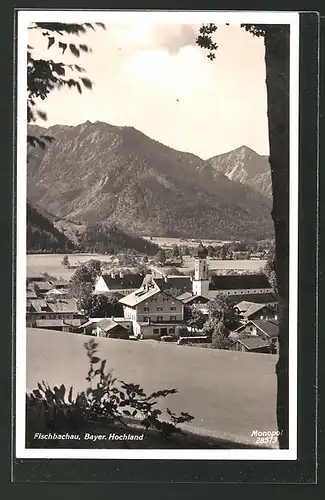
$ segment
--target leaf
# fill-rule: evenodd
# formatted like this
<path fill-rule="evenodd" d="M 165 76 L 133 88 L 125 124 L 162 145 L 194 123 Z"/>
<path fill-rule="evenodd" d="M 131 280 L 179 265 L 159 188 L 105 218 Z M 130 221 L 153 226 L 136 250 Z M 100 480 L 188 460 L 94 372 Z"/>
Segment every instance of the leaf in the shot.
<path fill-rule="evenodd" d="M 68 399 L 68 401 L 71 405 L 72 403 L 72 393 L 73 389 L 71 385 L 69 392 Z"/>
<path fill-rule="evenodd" d="M 69 44 L 69 48 L 72 53 L 77 57 L 81 56 L 80 55 L 80 52 L 74 44 Z"/>
<path fill-rule="evenodd" d="M 101 362 L 100 358 L 96 357 L 92 357 L 91 360 L 92 363 L 95 364 L 99 362 L 100 360 Z"/>
<path fill-rule="evenodd" d="M 92 84 L 91 80 L 90 80 L 87 78 L 81 78 L 81 80 L 85 87 L 89 89 L 92 89 Z"/>
<path fill-rule="evenodd" d="M 84 44 L 80 44 L 79 47 L 79 49 L 83 51 L 84 52 L 88 52 L 89 50 L 88 46 Z"/>
<path fill-rule="evenodd" d="M 38 116 L 43 120 L 46 121 L 47 119 L 47 114 L 44 112 L 38 110 L 36 111 Z"/>
<path fill-rule="evenodd" d="M 67 44 L 62 42 L 59 42 L 59 48 L 63 49 L 62 50 L 63 55 L 64 53 L 67 48 Z"/>
<path fill-rule="evenodd" d="M 53 37 L 49 37 L 48 40 L 48 49 L 54 44 L 55 40 L 55 38 Z"/>

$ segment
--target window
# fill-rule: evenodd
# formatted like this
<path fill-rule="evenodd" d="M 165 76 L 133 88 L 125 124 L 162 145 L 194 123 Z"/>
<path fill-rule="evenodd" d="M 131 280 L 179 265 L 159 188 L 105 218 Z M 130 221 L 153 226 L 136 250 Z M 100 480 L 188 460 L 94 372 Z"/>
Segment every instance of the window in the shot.
<path fill-rule="evenodd" d="M 159 334 L 159 329 L 158 328 L 154 328 L 153 330 L 153 334 Z"/>
<path fill-rule="evenodd" d="M 144 311 L 147 312 L 149 311 L 149 308 L 148 307 L 144 307 Z"/>
<path fill-rule="evenodd" d="M 157 302 L 157 299 L 156 298 L 152 298 L 151 301 L 152 302 Z"/>
<path fill-rule="evenodd" d="M 157 311 L 163 311 L 163 308 L 161 307 L 157 307 Z"/>
<path fill-rule="evenodd" d="M 157 321 L 162 321 L 163 319 L 163 317 L 161 316 L 157 316 Z"/>
<path fill-rule="evenodd" d="M 144 322 L 149 321 L 149 317 L 144 316 L 143 319 Z"/>
<path fill-rule="evenodd" d="M 163 300 L 163 302 L 168 302 L 168 298 L 166 297 L 164 297 Z"/>
<path fill-rule="evenodd" d="M 163 335 L 167 334 L 167 328 L 161 328 L 160 331 L 161 334 Z"/>
<path fill-rule="evenodd" d="M 172 307 L 170 307 L 171 312 L 172 311 L 176 311 L 176 307 L 174 306 Z"/>
<path fill-rule="evenodd" d="M 170 321 L 176 321 L 176 316 L 170 316 Z"/>
<path fill-rule="evenodd" d="M 169 328 L 168 332 L 171 334 L 175 333 L 175 329 L 173 328 Z"/>

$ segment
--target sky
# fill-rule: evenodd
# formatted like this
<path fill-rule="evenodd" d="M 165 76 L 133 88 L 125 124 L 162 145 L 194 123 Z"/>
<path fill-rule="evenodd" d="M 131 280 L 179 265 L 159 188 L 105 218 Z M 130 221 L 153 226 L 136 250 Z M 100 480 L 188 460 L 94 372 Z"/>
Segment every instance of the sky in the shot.
<path fill-rule="evenodd" d="M 39 102 L 38 108 L 47 113 L 47 122 L 39 120 L 38 124 L 44 126 L 59 124 L 75 125 L 88 121 L 101 121 L 120 126 L 133 126 L 155 140 L 181 151 L 187 151 L 206 159 L 245 145 L 264 155 L 269 154 L 265 76 L 264 45 L 263 39 L 254 37 L 238 25 L 220 26 L 213 37 L 218 45 L 214 61 L 208 60 L 206 51 L 195 45 L 199 25 L 187 24 L 152 24 L 135 22 L 131 24 L 106 24 L 106 30 L 100 28 L 78 37 L 64 36 L 65 41 L 87 44 L 93 50 L 89 53 L 82 53 L 78 60 L 67 50 L 64 55 L 53 45 L 48 51 L 46 38 L 38 30 L 30 29 L 28 42 L 33 48 L 33 56 L 81 65 L 86 71 L 87 76 L 93 83 L 93 90 L 85 90 L 81 96 L 76 90 L 65 89 L 53 91 L 46 100 Z M 57 41 L 62 38 L 58 34 Z"/>

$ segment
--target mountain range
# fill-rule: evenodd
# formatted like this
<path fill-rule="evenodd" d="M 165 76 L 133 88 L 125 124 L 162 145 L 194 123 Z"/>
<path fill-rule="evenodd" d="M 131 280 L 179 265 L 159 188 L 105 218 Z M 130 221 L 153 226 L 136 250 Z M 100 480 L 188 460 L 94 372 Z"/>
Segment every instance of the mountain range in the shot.
<path fill-rule="evenodd" d="M 218 155 L 211 158 L 208 161 L 213 168 L 218 172 L 226 175 L 228 179 L 248 185 L 265 195 L 271 198 L 272 194 L 271 176 L 270 167 L 268 156 L 262 156 L 258 154 L 253 150 L 246 146 L 242 146 L 227 153 Z"/>
<path fill-rule="evenodd" d="M 119 127 L 100 122 L 87 122 L 77 126 L 56 125 L 48 128 L 43 128 L 35 125 L 29 126 L 28 134 L 38 137 L 46 135 L 52 138 L 43 150 L 40 146 L 28 147 L 27 188 L 29 201 L 62 219 L 68 218 L 76 223 L 91 224 L 103 223 L 116 224 L 123 230 L 139 235 L 174 236 L 223 239 L 245 238 L 260 239 L 273 236 L 273 227 L 270 215 L 272 200 L 246 183 L 247 178 L 253 176 L 253 167 L 249 176 L 244 174 L 244 166 L 240 167 L 243 175 L 232 180 L 226 168 L 223 172 L 226 161 L 217 161 L 217 156 L 206 161 L 193 154 L 177 151 L 154 140 L 132 127 Z"/>

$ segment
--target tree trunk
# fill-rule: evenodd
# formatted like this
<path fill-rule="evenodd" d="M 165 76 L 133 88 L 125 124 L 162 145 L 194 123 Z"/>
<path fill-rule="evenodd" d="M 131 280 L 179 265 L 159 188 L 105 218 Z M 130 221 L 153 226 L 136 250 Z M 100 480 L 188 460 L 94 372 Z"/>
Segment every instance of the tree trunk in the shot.
<path fill-rule="evenodd" d="M 277 421 L 279 433 L 279 444 L 281 449 L 289 448 L 289 383 L 288 370 L 289 360 L 288 356 L 289 340 L 289 194 L 289 62 L 290 58 L 289 49 L 289 43 L 290 37 L 289 26 L 271 26 L 266 30 L 265 38 L 266 84 L 267 88 L 270 160 L 273 194 L 273 203 L 272 216 L 275 228 L 276 266 L 277 284 L 279 308 L 279 357 L 276 368 L 277 380 Z"/>

